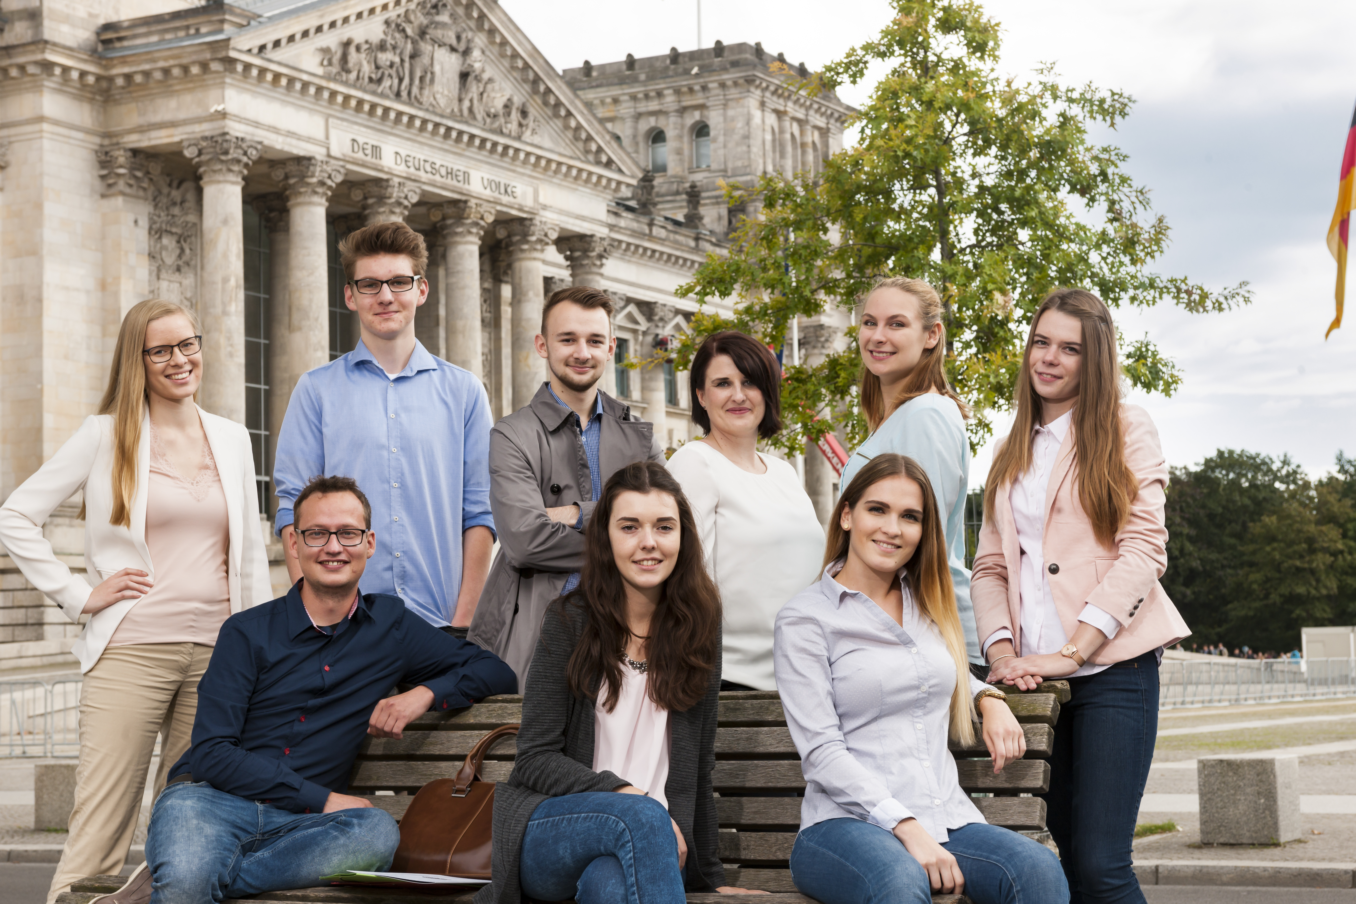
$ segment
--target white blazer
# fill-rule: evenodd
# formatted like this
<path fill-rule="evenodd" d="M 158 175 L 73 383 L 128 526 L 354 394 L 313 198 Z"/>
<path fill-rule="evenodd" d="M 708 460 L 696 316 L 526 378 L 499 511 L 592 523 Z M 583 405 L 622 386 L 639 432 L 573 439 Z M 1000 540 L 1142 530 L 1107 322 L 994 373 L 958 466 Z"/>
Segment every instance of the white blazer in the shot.
<path fill-rule="evenodd" d="M 113 415 L 89 416 L 70 440 L 0 506 L 0 541 L 25 577 L 40 591 L 57 603 L 71 620 L 79 620 L 95 584 L 127 567 L 146 570 L 154 580 L 155 570 L 145 539 L 150 453 L 149 414 L 143 422 L 138 453 L 136 493 L 131 505 L 130 528 L 109 524 L 112 506 Z M 260 519 L 252 447 L 248 431 L 240 424 L 198 409 L 206 436 L 217 465 L 227 505 L 229 540 L 228 568 L 231 613 L 269 601 L 273 597 Z M 41 527 L 54 509 L 82 487 L 86 509 L 85 550 L 86 578 L 75 574 L 56 556 Z M 95 665 L 124 616 L 139 602 L 139 598 L 119 602 L 92 615 L 72 649 L 84 674 Z"/>

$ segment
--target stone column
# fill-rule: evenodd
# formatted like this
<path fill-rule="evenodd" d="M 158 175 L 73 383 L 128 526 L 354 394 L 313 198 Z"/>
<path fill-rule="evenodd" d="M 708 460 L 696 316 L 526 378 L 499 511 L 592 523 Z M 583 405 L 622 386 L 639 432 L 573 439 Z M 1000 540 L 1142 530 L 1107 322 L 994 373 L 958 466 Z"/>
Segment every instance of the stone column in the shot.
<path fill-rule="evenodd" d="M 655 436 L 659 439 L 661 447 L 668 449 L 667 414 L 663 363 L 655 363 L 640 368 L 641 390 L 641 397 L 645 407 L 645 417 L 653 426 Z"/>
<path fill-rule="evenodd" d="M 678 176 L 687 173 L 687 139 L 684 122 L 681 98 L 677 91 L 667 91 L 665 97 L 668 108 L 668 123 L 666 131 L 667 172 L 668 176 Z"/>
<path fill-rule="evenodd" d="M 183 151 L 197 166 L 202 187 L 202 254 L 199 311 L 204 337 L 204 367 L 199 400 L 205 410 L 241 423 L 245 422 L 245 368 L 243 209 L 242 189 L 244 174 L 259 155 L 263 143 L 225 132 L 183 140 Z"/>
<path fill-rule="evenodd" d="M 627 100 L 623 114 L 623 130 L 622 134 L 624 147 L 638 160 L 642 160 L 642 154 L 638 142 L 638 108 L 637 102 L 633 96 Z M 644 168 L 648 168 L 647 158 L 642 164 Z"/>
<path fill-rule="evenodd" d="M 291 368 L 288 345 L 289 319 L 288 284 L 290 235 L 287 201 L 280 192 L 255 196 L 250 202 L 261 218 L 269 236 L 270 268 L 269 374 L 268 427 L 272 441 L 268 445 L 267 473 L 273 473 L 277 441 L 294 382 L 289 375 Z M 276 497 L 270 495 L 270 515 L 276 512 Z"/>
<path fill-rule="evenodd" d="M 444 252 L 445 347 L 447 360 L 469 371 L 488 384 L 488 375 L 484 370 L 481 307 L 480 250 L 481 238 L 488 224 L 494 220 L 495 210 L 476 201 L 454 200 L 432 209 L 429 214 L 437 224 Z"/>
<path fill-rule="evenodd" d="M 101 202 L 102 216 L 103 295 L 109 319 L 116 313 L 117 321 L 113 326 L 114 336 L 120 327 L 121 321 L 131 307 L 149 296 L 149 247 L 148 157 L 143 151 L 121 147 L 96 150 L 96 157 L 104 189 Z"/>
<path fill-rule="evenodd" d="M 429 294 L 424 304 L 419 307 L 416 319 L 416 336 L 429 352 L 439 358 L 448 359 L 448 352 L 445 346 L 446 324 L 445 320 L 446 304 L 445 292 L 446 282 L 445 252 L 447 245 L 436 228 L 424 234 L 428 258 L 426 276 L 429 287 Z"/>
<path fill-rule="evenodd" d="M 283 185 L 288 211 L 288 222 L 287 329 L 283 336 L 274 335 L 273 342 L 284 339 L 287 368 L 283 373 L 274 372 L 274 380 L 281 378 L 288 393 L 302 374 L 329 361 L 329 300 L 326 211 L 328 199 L 345 174 L 344 165 L 321 158 L 307 157 L 285 160 L 271 170 L 273 179 Z"/>
<path fill-rule="evenodd" d="M 607 237 L 594 235 L 573 235 L 556 240 L 556 248 L 566 260 L 571 272 L 571 284 L 575 286 L 586 286 L 602 290 L 604 266 L 612 251 L 612 244 Z M 615 397 L 616 391 L 615 368 L 610 364 L 604 371 L 599 387 L 607 394 Z"/>
<path fill-rule="evenodd" d="M 512 378 L 512 410 L 517 410 L 529 404 L 544 378 L 544 366 L 534 348 L 534 338 L 539 332 L 544 301 L 542 264 L 543 254 L 556 236 L 557 227 L 540 218 L 521 218 L 508 221 L 496 228 L 496 233 L 504 242 L 508 255 L 512 296 L 511 330 Z"/>
<path fill-rule="evenodd" d="M 352 189 L 351 195 L 354 200 L 361 201 L 365 219 L 365 225 L 369 226 L 383 222 L 404 221 L 411 207 L 419 199 L 420 191 L 418 187 L 399 179 L 378 179 L 367 181 Z"/>
<path fill-rule="evenodd" d="M 799 129 L 800 169 L 811 175 L 817 172 L 817 162 L 813 157 L 813 133 L 808 120 L 798 120 Z"/>
<path fill-rule="evenodd" d="M 784 176 L 790 176 L 794 169 L 792 150 L 791 124 L 789 112 L 784 109 L 776 112 L 778 146 L 776 150 L 778 171 Z"/>
<path fill-rule="evenodd" d="M 822 524 L 826 525 L 831 513 L 836 496 L 834 489 L 837 476 L 828 461 L 815 444 L 807 442 L 805 450 L 805 489 Z M 799 344 L 802 362 L 808 366 L 817 365 L 834 352 L 838 340 L 845 331 L 826 323 L 818 323 L 801 326 Z"/>
<path fill-rule="evenodd" d="M 726 133 L 726 98 L 722 95 L 717 95 L 708 99 L 709 116 L 708 125 L 710 129 L 711 153 L 711 169 L 716 172 L 724 171 L 726 167 L 726 146 L 728 137 Z"/>

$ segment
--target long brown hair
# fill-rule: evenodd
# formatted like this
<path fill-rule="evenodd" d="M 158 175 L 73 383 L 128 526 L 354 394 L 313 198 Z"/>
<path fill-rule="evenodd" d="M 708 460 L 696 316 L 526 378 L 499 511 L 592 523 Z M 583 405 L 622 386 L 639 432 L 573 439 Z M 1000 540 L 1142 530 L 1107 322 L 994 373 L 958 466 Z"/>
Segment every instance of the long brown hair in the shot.
<path fill-rule="evenodd" d="M 923 349 L 918 365 L 909 373 L 896 397 L 887 401 L 882 390 L 880 378 L 866 368 L 864 354 L 860 390 L 862 411 L 872 432 L 878 429 L 891 413 L 910 400 L 933 391 L 952 399 L 957 404 L 963 418 L 970 418 L 970 409 L 951 387 L 945 375 L 946 343 L 945 326 L 943 325 L 940 339 L 933 347 Z M 866 297 L 883 288 L 893 288 L 908 294 L 917 301 L 924 333 L 941 322 L 944 309 L 940 297 L 934 288 L 924 280 L 901 277 L 891 277 L 880 280 L 870 291 Z"/>
<path fill-rule="evenodd" d="M 993 517 L 995 495 L 1031 468 L 1033 431 L 1040 422 L 1042 402 L 1030 378 L 1029 368 L 1035 332 L 1043 313 L 1054 310 L 1080 319 L 1082 329 L 1081 370 L 1077 401 L 1073 409 L 1072 429 L 1079 503 L 1091 522 L 1095 538 L 1105 547 L 1114 547 L 1116 536 L 1124 526 L 1139 488 L 1138 478 L 1125 462 L 1120 382 L 1116 332 L 1108 308 L 1096 295 L 1083 289 L 1063 288 L 1052 291 L 1035 312 L 1018 375 L 1015 394 L 1016 416 L 1009 437 L 995 452 L 985 491 L 985 517 Z"/>
<path fill-rule="evenodd" d="M 841 526 L 844 511 L 854 509 L 874 484 L 892 477 L 903 476 L 918 484 L 923 500 L 923 525 L 919 545 L 904 567 L 906 584 L 918 610 L 936 626 L 956 666 L 956 684 L 950 707 L 951 735 L 966 744 L 974 742 L 975 707 L 969 691 L 969 662 L 948 562 L 944 528 L 933 490 L 926 472 L 913 458 L 886 452 L 875 457 L 857 473 L 842 494 L 829 520 L 824 567 L 848 557 L 851 533 Z"/>
<path fill-rule="evenodd" d="M 663 465 L 648 460 L 635 462 L 615 472 L 607 482 L 585 530 L 585 559 L 579 587 L 559 603 L 584 609 L 589 615 L 566 670 L 572 694 L 596 700 L 600 691 L 605 709 L 611 713 L 616 704 L 622 684 L 622 657 L 631 634 L 626 615 L 626 590 L 615 562 L 609 535 L 610 517 L 617 497 L 623 492 L 666 493 L 676 501 L 679 514 L 680 546 L 675 568 L 666 581 L 650 626 L 647 647 L 648 696 L 655 704 L 670 711 L 686 711 L 700 701 L 707 692 L 717 661 L 721 606 L 718 590 L 705 568 L 700 540 L 691 508 L 677 481 Z"/>
<path fill-rule="evenodd" d="M 181 305 L 167 300 L 149 299 L 134 305 L 124 316 L 116 343 L 107 386 L 98 410 L 100 414 L 112 414 L 114 421 L 114 453 L 112 469 L 112 506 L 109 523 L 116 526 L 130 527 L 131 502 L 136 494 L 138 456 L 142 425 L 147 407 L 147 394 L 143 351 L 149 322 L 182 313 L 190 322 L 196 335 L 201 328 L 193 313 Z"/>

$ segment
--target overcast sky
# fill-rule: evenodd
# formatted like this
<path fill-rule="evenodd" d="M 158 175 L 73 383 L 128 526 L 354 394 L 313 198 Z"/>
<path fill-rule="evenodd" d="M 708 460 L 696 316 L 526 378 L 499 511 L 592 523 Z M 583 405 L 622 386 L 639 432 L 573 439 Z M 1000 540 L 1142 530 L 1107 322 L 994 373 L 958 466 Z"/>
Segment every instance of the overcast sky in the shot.
<path fill-rule="evenodd" d="M 1356 95 L 1356 3 L 1333 0 L 1293 0 L 1282 7 L 1258 0 L 1139 0 L 1133 3 L 1091 3 L 1068 0 L 992 0 L 984 5 L 1004 28 L 1003 69 L 1019 76 L 1043 62 L 1054 62 L 1066 84 L 1087 82 L 1128 92 L 1138 101 L 1130 117 L 1109 139 L 1130 153 L 1129 172 L 1153 191 L 1154 207 L 1173 228 L 1171 248 L 1154 269 L 1221 287 L 1248 280 L 1257 294 L 1252 306 L 1223 315 L 1189 315 L 1170 308 L 1118 312 L 1116 321 L 1127 338 L 1148 334 L 1184 373 L 1184 387 L 1172 398 L 1136 395 L 1158 424 L 1169 463 L 1192 466 L 1220 447 L 1239 448 L 1275 455 L 1288 454 L 1315 475 L 1331 469 L 1338 449 L 1356 457 L 1356 276 L 1350 279 L 1347 324 L 1325 342 L 1322 335 L 1333 315 L 1335 267 L 1324 241 L 1336 198 L 1339 165 Z M 698 47 L 697 0 L 592 0 L 585 5 L 548 0 L 500 0 L 557 68 L 665 53 Z M 877 32 L 892 12 L 884 0 L 759 0 L 707 0 L 701 7 L 701 44 L 761 41 L 768 50 L 817 69 Z M 972 467 L 972 484 L 981 484 L 989 462 L 986 449 Z M 869 85 L 839 91 L 850 104 L 865 99 Z"/>

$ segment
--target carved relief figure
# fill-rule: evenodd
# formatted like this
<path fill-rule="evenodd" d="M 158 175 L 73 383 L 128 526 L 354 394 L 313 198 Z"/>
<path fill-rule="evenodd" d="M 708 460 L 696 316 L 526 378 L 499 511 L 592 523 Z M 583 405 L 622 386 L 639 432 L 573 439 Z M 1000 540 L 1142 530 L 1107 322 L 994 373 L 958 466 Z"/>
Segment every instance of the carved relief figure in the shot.
<path fill-rule="evenodd" d="M 150 209 L 149 227 L 150 284 L 156 296 L 178 302 L 196 310 L 199 218 L 197 188 L 195 181 L 175 179 L 165 174 L 154 173 L 148 177 Z"/>
<path fill-rule="evenodd" d="M 453 9 L 449 0 L 422 0 L 415 6 L 386 19 L 381 39 L 358 42 L 349 37 L 338 47 L 318 48 L 323 74 L 366 89 L 467 120 L 514 137 L 533 137 L 539 125 L 529 101 L 504 90 L 486 70 L 484 55 L 473 33 Z"/>

